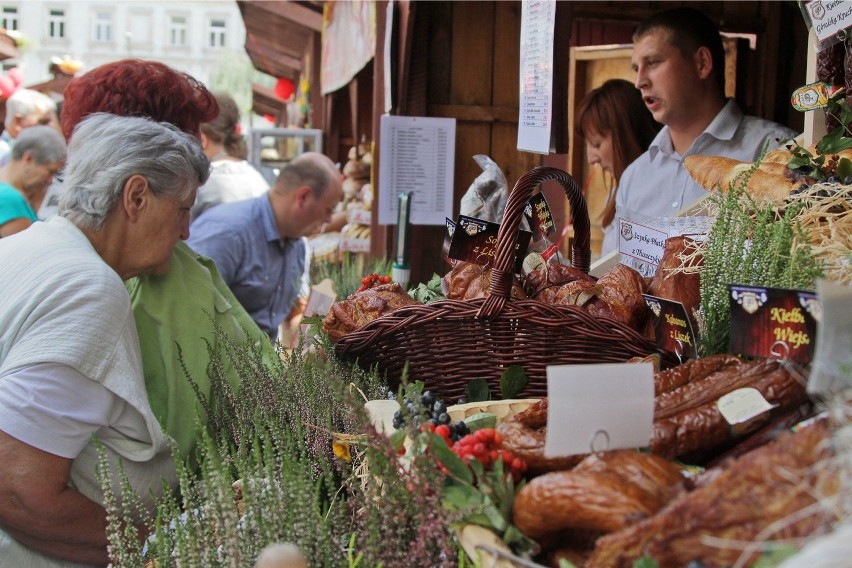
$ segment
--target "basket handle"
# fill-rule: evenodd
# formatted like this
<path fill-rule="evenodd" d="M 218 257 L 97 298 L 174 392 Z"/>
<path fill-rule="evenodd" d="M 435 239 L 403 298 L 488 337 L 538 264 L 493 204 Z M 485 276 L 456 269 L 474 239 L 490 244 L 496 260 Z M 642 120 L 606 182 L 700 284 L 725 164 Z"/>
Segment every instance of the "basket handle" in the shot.
<path fill-rule="evenodd" d="M 575 235 L 571 253 L 571 260 L 573 266 L 587 273 L 590 268 L 590 223 L 587 206 L 580 187 L 568 173 L 556 168 L 541 166 L 531 170 L 519 178 L 509 197 L 497 237 L 496 256 L 491 272 L 490 284 L 487 296 L 476 317 L 492 317 L 499 314 L 510 297 L 514 271 L 517 238 L 521 217 L 533 190 L 545 181 L 554 180 L 560 183 L 570 204 Z"/>

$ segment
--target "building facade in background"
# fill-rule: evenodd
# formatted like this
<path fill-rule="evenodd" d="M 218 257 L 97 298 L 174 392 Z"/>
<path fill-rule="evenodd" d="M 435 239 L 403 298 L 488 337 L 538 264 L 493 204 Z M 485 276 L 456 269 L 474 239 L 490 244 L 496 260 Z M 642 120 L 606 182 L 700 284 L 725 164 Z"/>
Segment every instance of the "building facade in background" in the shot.
<path fill-rule="evenodd" d="M 50 64 L 54 58 L 71 58 L 83 63 L 81 73 L 105 63 L 128 57 L 159 61 L 188 74 L 209 85 L 211 74 L 225 51 L 243 51 L 245 28 L 236 2 L 232 0 L 185 0 L 173 1 L 147 0 L 143 2 L 127 0 L 0 0 L 0 27 L 23 33 L 25 40 L 18 58 L 3 61 L 4 70 L 18 65 L 23 74 L 25 87 L 51 79 Z"/>

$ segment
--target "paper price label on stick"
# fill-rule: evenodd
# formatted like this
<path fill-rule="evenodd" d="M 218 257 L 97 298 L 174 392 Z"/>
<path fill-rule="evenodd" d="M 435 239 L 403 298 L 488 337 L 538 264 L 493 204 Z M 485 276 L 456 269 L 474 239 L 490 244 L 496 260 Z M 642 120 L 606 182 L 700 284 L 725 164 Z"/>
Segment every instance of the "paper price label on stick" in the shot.
<path fill-rule="evenodd" d="M 548 402 L 547 432 L 544 450 L 547 457 L 564 456 L 622 448 L 648 447 L 653 423 L 654 399 L 653 364 L 649 362 L 637 363 L 567 365 L 547 367 Z"/>

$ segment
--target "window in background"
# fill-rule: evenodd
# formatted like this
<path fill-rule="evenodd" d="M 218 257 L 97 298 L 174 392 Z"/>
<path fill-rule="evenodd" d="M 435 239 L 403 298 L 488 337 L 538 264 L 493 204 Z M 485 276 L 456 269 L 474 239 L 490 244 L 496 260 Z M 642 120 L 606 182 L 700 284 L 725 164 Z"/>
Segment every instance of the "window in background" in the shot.
<path fill-rule="evenodd" d="M 187 18 L 184 16 L 171 16 L 169 24 L 169 44 L 172 46 L 177 46 L 182 47 L 187 45 Z"/>
<path fill-rule="evenodd" d="M 94 25 L 94 36 L 93 38 L 95 42 L 103 43 L 112 42 L 112 24 L 113 16 L 111 12 L 101 11 L 95 12 Z"/>
<path fill-rule="evenodd" d="M 49 11 L 48 26 L 48 37 L 54 39 L 61 39 L 65 38 L 65 11 L 60 9 L 52 9 Z"/>
<path fill-rule="evenodd" d="M 212 18 L 209 20 L 208 33 L 208 47 L 224 47 L 226 44 L 227 28 L 225 19 L 220 18 Z"/>
<path fill-rule="evenodd" d="M 18 14 L 17 7 L 10 7 L 4 6 L 2 9 L 2 18 L 0 18 L 0 27 L 13 31 L 18 30 Z"/>

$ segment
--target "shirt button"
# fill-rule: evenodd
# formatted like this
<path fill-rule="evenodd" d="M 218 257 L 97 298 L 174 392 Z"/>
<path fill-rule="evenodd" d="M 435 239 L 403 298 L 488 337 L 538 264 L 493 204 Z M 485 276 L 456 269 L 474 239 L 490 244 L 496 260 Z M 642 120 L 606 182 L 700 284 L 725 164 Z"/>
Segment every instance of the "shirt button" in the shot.
<path fill-rule="evenodd" d="M 674 202 L 672 202 L 672 207 L 676 207 L 678 206 L 678 202 L 676 201 Z"/>

